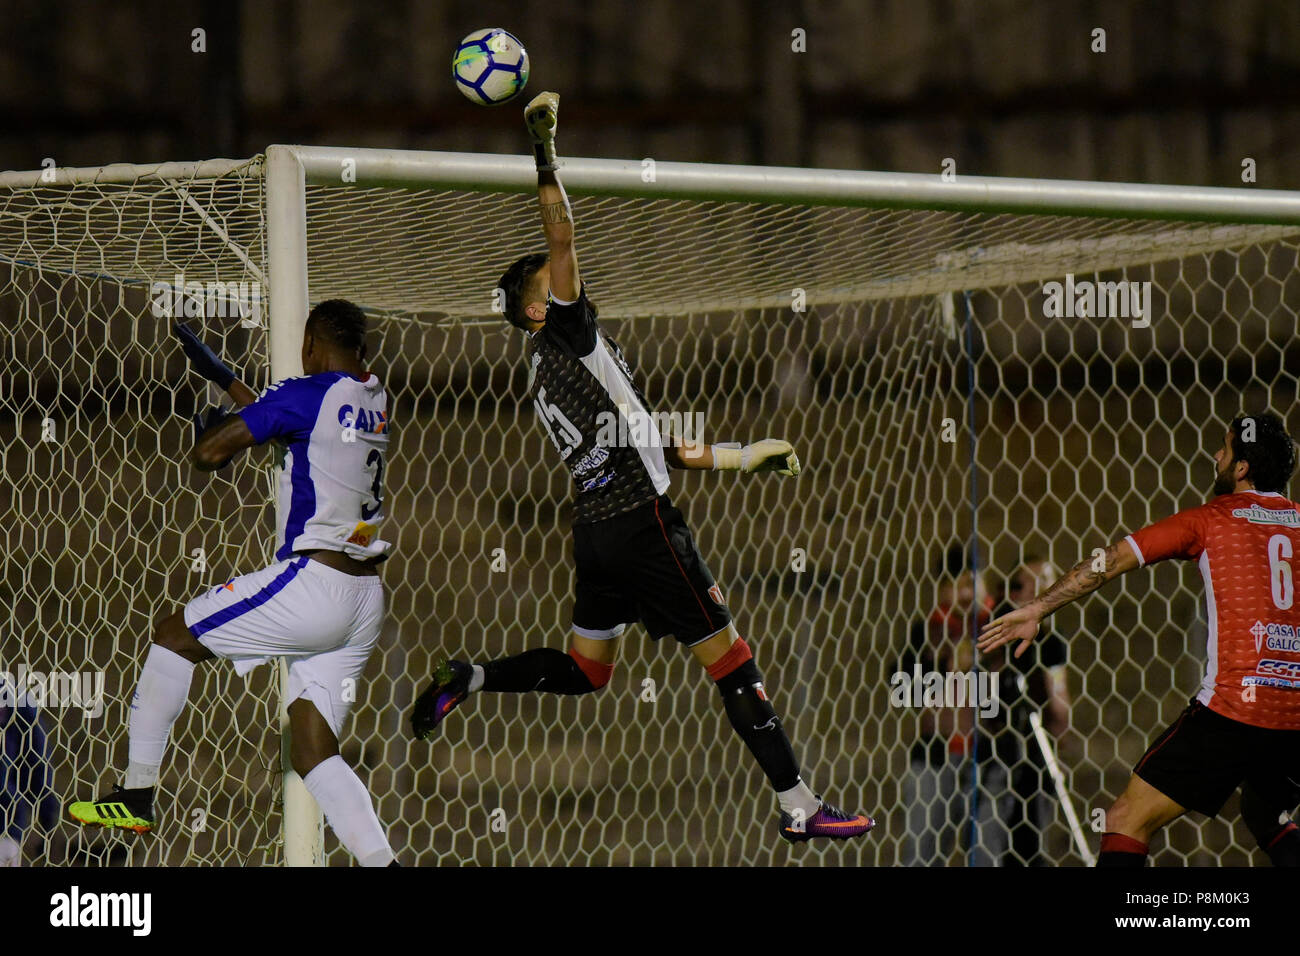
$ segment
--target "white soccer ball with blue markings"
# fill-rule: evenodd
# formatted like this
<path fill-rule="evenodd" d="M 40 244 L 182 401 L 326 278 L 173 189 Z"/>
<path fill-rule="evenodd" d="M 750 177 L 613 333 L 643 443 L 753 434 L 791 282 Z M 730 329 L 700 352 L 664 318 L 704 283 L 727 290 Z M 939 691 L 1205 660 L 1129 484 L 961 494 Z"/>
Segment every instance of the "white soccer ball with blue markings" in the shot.
<path fill-rule="evenodd" d="M 508 31 L 498 28 L 486 28 L 472 32 L 461 41 L 453 58 L 453 75 L 458 89 L 470 100 L 481 105 L 497 105 L 513 99 L 526 85 L 529 73 L 529 57 L 521 42 Z"/>

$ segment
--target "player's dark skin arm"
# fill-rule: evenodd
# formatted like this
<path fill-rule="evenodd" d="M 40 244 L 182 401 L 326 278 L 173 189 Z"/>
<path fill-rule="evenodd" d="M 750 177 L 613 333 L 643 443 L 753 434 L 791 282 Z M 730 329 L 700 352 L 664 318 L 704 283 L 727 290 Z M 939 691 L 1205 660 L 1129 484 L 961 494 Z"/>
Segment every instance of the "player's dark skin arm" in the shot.
<path fill-rule="evenodd" d="M 195 468 L 201 471 L 211 472 L 219 469 L 235 454 L 256 444 L 255 440 L 243 418 L 237 414 L 231 414 L 221 422 L 208 429 L 201 435 L 194 448 L 192 455 L 192 462 Z M 234 390 L 234 383 L 231 390 L 232 397 L 235 397 Z"/>
<path fill-rule="evenodd" d="M 254 445 L 253 438 L 241 416 L 232 414 L 202 434 L 196 444 L 192 454 L 192 463 L 199 471 L 216 471 L 236 453 Z M 256 402 L 257 395 L 247 386 L 236 378 L 226 390 L 238 409 Z"/>
<path fill-rule="evenodd" d="M 1137 557 L 1128 542 L 1122 540 L 1107 547 L 1100 559 L 1089 557 L 1080 562 L 1045 591 L 1023 606 L 985 625 L 978 643 L 980 652 L 987 652 L 1003 645 L 1019 641 L 1013 656 L 1020 657 L 1038 633 L 1040 622 L 1062 606 L 1096 590 L 1112 579 L 1139 566 Z"/>
<path fill-rule="evenodd" d="M 237 379 L 231 383 L 230 387 L 226 390 L 228 394 L 234 402 L 237 409 L 251 404 L 256 400 L 256 394 L 247 386 Z"/>

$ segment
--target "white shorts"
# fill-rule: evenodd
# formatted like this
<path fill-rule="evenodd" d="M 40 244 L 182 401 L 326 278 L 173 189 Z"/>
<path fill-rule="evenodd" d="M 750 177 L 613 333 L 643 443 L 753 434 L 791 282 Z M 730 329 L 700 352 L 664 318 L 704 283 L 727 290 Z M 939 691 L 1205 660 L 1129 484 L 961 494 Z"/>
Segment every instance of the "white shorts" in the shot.
<path fill-rule="evenodd" d="M 232 661 L 239 675 L 278 657 L 288 658 L 287 700 L 305 697 L 312 701 L 338 737 L 353 702 L 358 698 L 363 668 L 380 635 L 385 609 L 383 586 L 378 575 L 354 576 L 299 556 L 229 581 L 190 601 L 184 608 L 184 622 L 195 638 L 217 656 Z"/>

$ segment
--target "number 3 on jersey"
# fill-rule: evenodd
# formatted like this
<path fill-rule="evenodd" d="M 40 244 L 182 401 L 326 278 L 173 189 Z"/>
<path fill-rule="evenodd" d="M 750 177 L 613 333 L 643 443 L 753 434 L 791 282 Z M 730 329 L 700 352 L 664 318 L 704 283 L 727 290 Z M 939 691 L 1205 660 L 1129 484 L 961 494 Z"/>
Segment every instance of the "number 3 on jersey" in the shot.
<path fill-rule="evenodd" d="M 1277 534 L 1270 537 L 1268 544 L 1268 553 L 1272 598 L 1276 607 L 1283 610 L 1291 608 L 1294 596 L 1294 587 L 1291 564 L 1286 560 L 1293 556 L 1291 540 L 1287 535 Z"/>
<path fill-rule="evenodd" d="M 371 501 L 367 503 L 363 502 L 361 509 L 361 517 L 363 521 L 368 521 L 378 513 L 382 504 L 382 482 L 384 466 L 382 453 L 377 449 L 372 449 L 366 459 L 367 470 L 372 473 L 373 478 L 370 490 Z"/>
<path fill-rule="evenodd" d="M 582 435 L 560 409 L 546 401 L 545 387 L 538 387 L 535 401 L 537 409 L 547 427 L 548 431 L 562 458 L 566 460 L 581 443 Z"/>

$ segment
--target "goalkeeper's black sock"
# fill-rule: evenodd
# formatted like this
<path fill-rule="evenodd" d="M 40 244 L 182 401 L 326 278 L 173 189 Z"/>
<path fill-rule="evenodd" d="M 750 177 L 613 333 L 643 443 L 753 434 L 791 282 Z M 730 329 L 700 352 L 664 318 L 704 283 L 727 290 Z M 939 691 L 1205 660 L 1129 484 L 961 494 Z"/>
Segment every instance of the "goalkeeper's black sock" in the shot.
<path fill-rule="evenodd" d="M 1109 832 L 1103 834 L 1097 863 L 1097 867 L 1140 868 L 1145 867 L 1148 851 L 1148 845 L 1124 834 Z"/>
<path fill-rule="evenodd" d="M 543 692 L 567 695 L 579 695 L 593 692 L 608 683 L 614 665 L 592 661 L 572 650 L 567 653 L 551 648 L 535 648 L 515 656 L 491 661 L 482 665 L 483 676 L 482 691 L 514 693 Z"/>
<path fill-rule="evenodd" d="M 761 675 L 743 638 L 738 638 L 724 657 L 708 668 L 709 676 L 713 678 L 723 698 L 725 711 L 733 728 L 753 755 L 774 788 L 781 794 L 796 788 L 800 781 L 798 762 L 778 717 L 764 690 Z"/>

